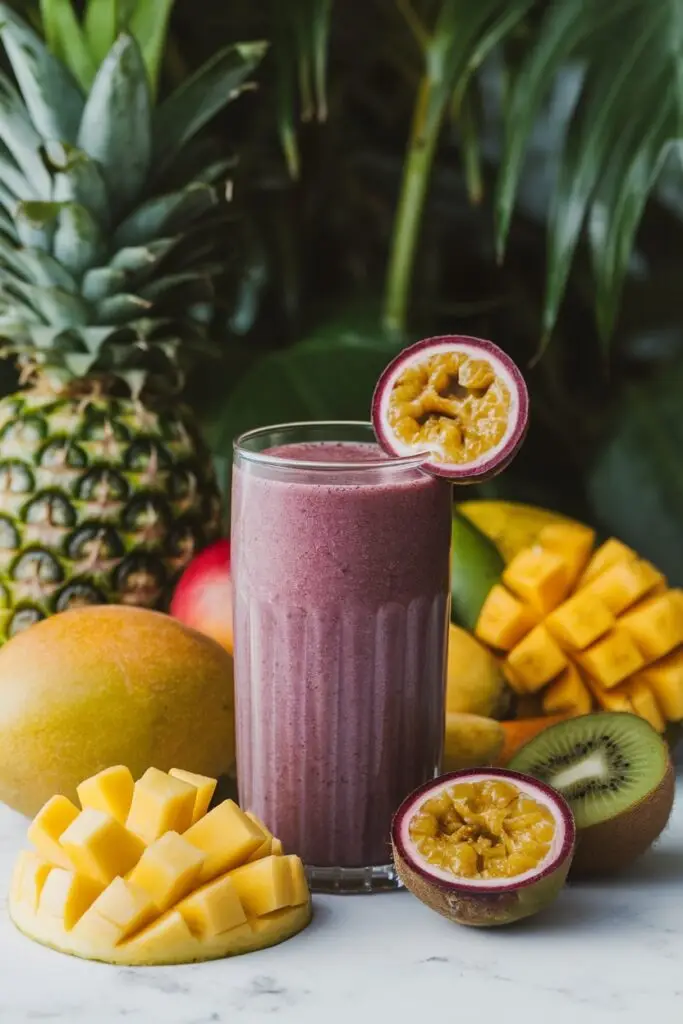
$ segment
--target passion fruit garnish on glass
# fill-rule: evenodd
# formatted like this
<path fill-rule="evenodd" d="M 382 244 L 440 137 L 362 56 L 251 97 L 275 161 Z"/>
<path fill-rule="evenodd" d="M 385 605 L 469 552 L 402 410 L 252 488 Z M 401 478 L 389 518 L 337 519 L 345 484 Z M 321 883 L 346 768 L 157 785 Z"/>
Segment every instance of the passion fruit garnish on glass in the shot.
<path fill-rule="evenodd" d="M 403 350 L 384 370 L 375 389 L 372 405 L 372 421 L 379 443 L 392 456 L 405 456 L 425 451 L 424 469 L 464 484 L 493 477 L 507 466 L 520 448 L 528 426 L 529 399 L 525 382 L 519 369 L 509 356 L 491 341 L 466 336 L 447 335 L 425 339 Z"/>
<path fill-rule="evenodd" d="M 404 885 L 426 905 L 455 923 L 480 927 L 510 924 L 546 908 L 556 898 L 567 877 L 575 846 L 575 825 L 568 802 L 548 786 L 524 774 L 500 769 L 474 769 L 449 773 L 420 787 L 401 804 L 392 823 L 392 845 L 397 872 Z"/>

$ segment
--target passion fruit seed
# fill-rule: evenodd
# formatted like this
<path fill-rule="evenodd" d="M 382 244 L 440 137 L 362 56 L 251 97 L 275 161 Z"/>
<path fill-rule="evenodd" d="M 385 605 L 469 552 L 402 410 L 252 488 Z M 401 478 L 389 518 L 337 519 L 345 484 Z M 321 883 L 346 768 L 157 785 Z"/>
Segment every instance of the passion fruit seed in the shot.
<path fill-rule="evenodd" d="M 516 786 L 503 780 L 490 779 L 477 782 L 461 782 L 424 802 L 410 822 L 409 831 L 418 851 L 429 863 L 452 872 L 454 876 L 480 879 L 511 878 L 537 867 L 548 854 L 555 831 L 554 819 L 549 809 L 531 797 L 523 795 Z"/>
<path fill-rule="evenodd" d="M 475 926 L 499 926 L 534 914 L 552 903 L 564 884 L 574 853 L 575 827 L 570 808 L 561 795 L 545 784 L 521 773 L 502 769 L 466 769 L 446 775 L 419 788 L 401 804 L 393 819 L 391 834 L 395 865 L 400 879 L 422 902 L 453 922 Z"/>
<path fill-rule="evenodd" d="M 401 351 L 382 373 L 375 389 L 372 405 L 372 421 L 379 443 L 386 452 L 395 457 L 419 455 L 423 458 L 422 468 L 435 474 L 463 482 L 486 479 L 501 471 L 513 458 L 522 442 L 528 423 L 528 393 L 521 373 L 512 360 L 492 342 L 465 336 L 443 336 L 423 340 Z"/>
<path fill-rule="evenodd" d="M 510 389 L 496 375 L 490 362 L 485 359 L 473 359 L 463 353 L 454 351 L 434 355 L 417 365 L 409 366 L 394 382 L 389 402 L 389 422 L 397 437 L 406 444 L 417 446 L 421 443 L 435 448 L 435 457 L 438 461 L 456 464 L 471 463 L 503 441 L 508 426 L 510 405 Z"/>

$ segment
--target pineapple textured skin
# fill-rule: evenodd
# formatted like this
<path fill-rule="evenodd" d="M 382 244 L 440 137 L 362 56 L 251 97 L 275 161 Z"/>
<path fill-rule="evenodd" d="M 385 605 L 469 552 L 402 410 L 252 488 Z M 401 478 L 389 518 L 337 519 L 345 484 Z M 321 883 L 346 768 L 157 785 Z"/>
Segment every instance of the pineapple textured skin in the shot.
<path fill-rule="evenodd" d="M 95 395 L 91 397 L 58 397 L 35 389 L 0 400 L 0 643 L 48 615 L 84 604 L 119 603 L 165 610 L 174 583 L 195 553 L 220 534 L 220 498 L 211 460 L 188 415 L 179 409 L 156 412 L 131 399 Z"/>

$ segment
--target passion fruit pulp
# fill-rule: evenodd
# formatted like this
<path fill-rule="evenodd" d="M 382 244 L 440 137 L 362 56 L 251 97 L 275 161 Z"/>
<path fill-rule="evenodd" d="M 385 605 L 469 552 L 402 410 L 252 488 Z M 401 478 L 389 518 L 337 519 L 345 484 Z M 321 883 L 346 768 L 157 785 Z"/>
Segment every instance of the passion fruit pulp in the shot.
<path fill-rule="evenodd" d="M 475 769 L 449 773 L 420 787 L 401 804 L 392 822 L 392 842 L 395 865 L 401 881 L 425 904 L 453 922 L 479 927 L 509 924 L 543 910 L 554 900 L 565 882 L 574 851 L 575 828 L 571 810 L 565 800 L 548 786 L 524 774 L 500 769 Z"/>
<path fill-rule="evenodd" d="M 372 406 L 372 421 L 379 443 L 392 456 L 402 456 L 425 452 L 424 469 L 462 483 L 486 480 L 503 470 L 516 454 L 524 438 L 528 424 L 528 393 L 522 374 L 511 358 L 492 342 L 467 336 L 448 335 L 425 339 L 403 350 L 384 370 L 375 389 Z"/>

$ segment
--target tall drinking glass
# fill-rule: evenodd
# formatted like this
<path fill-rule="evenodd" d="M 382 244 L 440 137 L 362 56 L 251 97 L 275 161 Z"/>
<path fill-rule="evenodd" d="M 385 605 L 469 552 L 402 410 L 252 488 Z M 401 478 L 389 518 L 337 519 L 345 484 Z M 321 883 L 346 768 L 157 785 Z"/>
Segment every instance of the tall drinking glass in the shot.
<path fill-rule="evenodd" d="M 321 891 L 367 892 L 396 886 L 389 841 L 391 815 L 408 793 L 437 773 L 442 749 L 447 624 L 449 608 L 450 485 L 419 470 L 420 456 L 390 459 L 376 446 L 370 423 L 322 422 L 284 425 L 252 431 L 236 440 L 233 482 L 231 563 L 233 571 L 238 785 L 242 805 L 253 810 L 283 842 L 286 850 L 304 858 L 312 888 Z"/>

